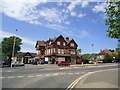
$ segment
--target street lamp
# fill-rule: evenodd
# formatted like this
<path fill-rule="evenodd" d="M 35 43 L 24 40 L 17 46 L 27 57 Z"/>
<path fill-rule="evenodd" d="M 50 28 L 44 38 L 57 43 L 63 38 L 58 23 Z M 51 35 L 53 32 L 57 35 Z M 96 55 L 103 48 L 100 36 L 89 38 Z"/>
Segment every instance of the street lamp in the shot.
<path fill-rule="evenodd" d="M 12 58 L 11 65 L 11 69 L 12 67 L 13 57 L 15 53 L 15 46 L 16 36 L 14 36 L 13 48 L 12 56 L 11 60 Z M 16 31 L 17 33 L 17 28 Z"/>
<path fill-rule="evenodd" d="M 92 44 L 92 54 L 93 52 L 92 56 L 93 58 L 92 59 L 94 60 L 94 44 Z"/>

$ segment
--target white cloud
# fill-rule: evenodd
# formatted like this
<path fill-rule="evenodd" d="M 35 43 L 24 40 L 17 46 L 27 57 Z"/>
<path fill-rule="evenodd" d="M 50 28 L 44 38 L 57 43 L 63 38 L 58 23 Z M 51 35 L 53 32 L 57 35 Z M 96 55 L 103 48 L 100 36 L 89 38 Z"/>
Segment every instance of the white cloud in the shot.
<path fill-rule="evenodd" d="M 86 16 L 86 14 L 82 14 L 82 13 L 77 16 L 80 18 L 81 18 L 85 16 Z"/>
<path fill-rule="evenodd" d="M 97 13 L 98 12 L 105 12 L 106 7 L 107 9 L 108 4 L 106 3 L 100 3 L 102 4 L 95 5 L 93 9 L 92 10 L 92 11 Z"/>
<path fill-rule="evenodd" d="M 81 38 L 89 37 L 90 38 L 91 37 L 89 33 L 85 30 L 80 31 L 77 33 L 80 35 L 76 35 Z"/>
<path fill-rule="evenodd" d="M 81 2 L 81 7 L 84 7 L 88 5 L 89 3 L 89 1 L 85 0 Z"/>
<path fill-rule="evenodd" d="M 63 22 L 66 24 L 70 24 L 70 21 L 65 21 L 67 22 Z"/>
<path fill-rule="evenodd" d="M 77 16 L 77 14 L 78 13 L 74 12 L 69 13 L 72 15 L 70 16 Z"/>
<path fill-rule="evenodd" d="M 64 22 L 64 19 L 60 12 L 54 8 L 50 9 L 46 8 L 44 10 L 40 10 L 39 13 L 41 17 L 42 15 L 45 19 L 46 20 L 50 22 L 61 23 L 63 20 Z"/>
<path fill-rule="evenodd" d="M 25 37 L 19 36 L 15 34 L 7 32 L 1 30 L 2 33 L 0 33 L 0 38 L 8 37 L 12 36 L 16 36 L 21 38 L 23 43 L 25 43 L 31 45 L 35 45 L 35 42 L 31 40 L 30 39 Z"/>
<path fill-rule="evenodd" d="M 76 1 L 73 1 L 69 4 L 68 9 L 70 11 L 71 11 L 77 6 L 75 5 L 79 5 L 81 3 L 79 2 L 75 0 Z"/>

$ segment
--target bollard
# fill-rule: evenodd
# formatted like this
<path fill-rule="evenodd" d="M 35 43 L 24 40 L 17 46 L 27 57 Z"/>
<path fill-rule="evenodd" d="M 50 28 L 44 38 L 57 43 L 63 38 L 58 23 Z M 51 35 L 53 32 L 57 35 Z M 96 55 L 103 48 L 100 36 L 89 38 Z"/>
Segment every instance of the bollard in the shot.
<path fill-rule="evenodd" d="M 96 62 L 94 62 L 95 67 L 96 66 Z"/>

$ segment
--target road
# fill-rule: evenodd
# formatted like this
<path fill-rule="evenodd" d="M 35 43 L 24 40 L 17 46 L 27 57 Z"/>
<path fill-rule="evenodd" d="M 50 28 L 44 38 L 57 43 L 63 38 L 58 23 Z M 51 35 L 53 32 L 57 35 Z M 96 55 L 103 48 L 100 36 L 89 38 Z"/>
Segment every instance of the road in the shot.
<path fill-rule="evenodd" d="M 43 65 L 42 67 L 34 68 L 7 68 L 2 70 L 2 77 L 1 75 L 0 79 L 2 79 L 2 88 L 67 88 L 74 80 L 83 75 L 89 72 L 93 72 L 98 70 L 102 70 L 109 69 L 118 68 L 118 65 L 116 64 L 111 64 L 105 65 L 107 64 L 103 64 L 95 66 L 91 65 L 85 66 L 82 67 L 81 65 L 75 66 L 64 67 L 52 66 L 47 66 Z M 48 68 L 45 68 L 46 67 Z"/>

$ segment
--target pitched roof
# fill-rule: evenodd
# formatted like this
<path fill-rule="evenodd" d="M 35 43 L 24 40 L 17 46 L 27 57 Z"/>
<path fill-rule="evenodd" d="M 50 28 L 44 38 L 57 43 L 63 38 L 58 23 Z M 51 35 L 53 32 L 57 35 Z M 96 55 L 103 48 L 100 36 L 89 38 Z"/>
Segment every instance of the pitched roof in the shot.
<path fill-rule="evenodd" d="M 46 41 L 37 41 L 37 44 L 35 45 L 44 46 L 45 46 L 45 44 L 50 42 L 53 43 L 60 37 L 62 37 L 67 45 L 72 41 L 74 41 L 76 43 L 72 38 L 72 40 L 66 40 L 61 34 L 60 36 L 52 38 L 48 38 L 50 39 Z M 77 45 L 78 44 L 76 44 L 76 45 Z"/>
<path fill-rule="evenodd" d="M 28 54 L 34 57 L 37 56 L 37 53 L 33 53 L 25 52 L 19 52 L 15 54 L 15 57 L 22 57 L 27 55 Z"/>
<path fill-rule="evenodd" d="M 111 56 L 112 52 L 106 49 L 104 50 L 102 50 L 99 54 L 99 55 L 110 54 Z"/>
<path fill-rule="evenodd" d="M 37 41 L 37 44 L 40 46 L 45 46 L 45 41 L 41 40 L 43 41 Z"/>

